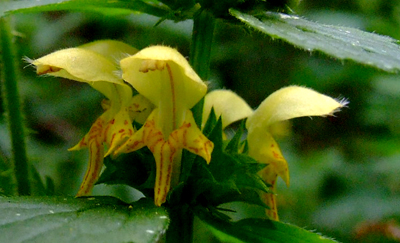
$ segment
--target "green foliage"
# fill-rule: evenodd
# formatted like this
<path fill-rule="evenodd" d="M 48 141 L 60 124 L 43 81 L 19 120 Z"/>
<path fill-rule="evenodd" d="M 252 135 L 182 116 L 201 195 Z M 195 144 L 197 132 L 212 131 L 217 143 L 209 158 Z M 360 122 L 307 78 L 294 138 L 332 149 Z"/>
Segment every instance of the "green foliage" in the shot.
<path fill-rule="evenodd" d="M 249 26 L 275 38 L 282 39 L 296 46 L 309 51 L 320 51 L 341 60 L 351 60 L 387 71 L 393 72 L 400 69 L 400 49 L 396 40 L 387 37 L 358 30 L 352 28 L 320 24 L 306 20 L 300 17 L 273 12 L 267 12 L 253 11 L 253 14 L 246 14 L 247 8 L 239 4 L 248 4 L 250 9 L 259 9 L 258 4 L 267 4 L 261 9 L 274 9 L 270 6 L 276 6 L 274 2 L 254 1 L 234 1 L 224 2 L 206 1 L 201 3 L 204 9 L 211 10 L 217 18 L 223 12 L 222 17 L 227 18 L 227 8 L 232 15 Z M 110 2 L 101 0 L 81 1 L 60 1 L 48 0 L 46 1 L 19 1 L 0 4 L 1 9 L 0 16 L 10 13 L 17 13 L 65 10 L 98 11 L 107 14 L 128 14 L 134 11 L 146 13 L 166 19 L 171 19 L 179 21 L 192 17 L 195 12 L 192 8 L 194 3 L 186 0 L 187 7 L 178 1 L 164 1 L 173 10 L 143 1 L 126 1 L 122 0 Z M 188 9 L 188 13 L 179 9 L 179 14 L 175 11 L 178 7 L 184 9 Z M 278 6 L 282 7 L 286 4 L 280 1 Z M 243 11 L 231 9 L 235 7 Z"/>
<path fill-rule="evenodd" d="M 289 1 L 285 0 L 222 0 L 218 1 L 208 0 L 197 0 L 203 8 L 208 10 L 212 12 L 216 17 L 222 18 L 229 19 L 229 8 L 236 8 L 241 10 L 244 12 L 256 12 L 267 9 L 277 11 L 286 11 L 287 7 Z"/>
<path fill-rule="evenodd" d="M 8 124 L 11 135 L 11 141 L 13 148 L 12 155 L 14 166 L 14 174 L 16 178 L 17 189 L 18 195 L 31 195 L 29 180 L 29 174 L 28 172 L 29 168 L 26 149 L 25 135 L 25 131 L 22 119 L 21 103 L 18 90 L 17 81 L 19 78 L 19 74 L 16 62 L 16 51 L 12 42 L 12 32 L 9 18 L 0 18 L 0 46 L 2 53 L 0 60 L 2 67 L 1 85 L 4 92 L 4 108 L 7 113 L 9 122 Z"/>
<path fill-rule="evenodd" d="M 251 158 L 243 154 L 238 154 L 238 150 L 232 153 L 225 152 L 222 136 L 222 123 L 220 118 L 217 122 L 212 112 L 204 128 L 204 133 L 208 134 L 208 138 L 214 143 L 214 149 L 212 155 L 212 159 L 208 167 L 204 165 L 202 161 L 198 161 L 193 168 L 192 175 L 189 180 L 193 184 L 189 186 L 201 193 L 198 200 L 207 205 L 217 206 L 223 203 L 237 201 L 241 201 L 264 206 L 260 200 L 257 192 L 262 191 L 268 192 L 268 188 L 262 180 L 255 174 L 263 167 Z"/>
<path fill-rule="evenodd" d="M 162 236 L 169 224 L 169 219 L 166 211 L 162 208 L 154 206 L 150 200 L 143 200 L 130 204 L 123 203 L 117 199 L 109 197 L 96 197 L 82 198 L 78 199 L 69 197 L 0 197 L 0 231 L 3 242 L 17 243 L 22 242 L 61 242 L 65 243 L 70 242 L 143 242 L 154 242 Z"/>
<path fill-rule="evenodd" d="M 111 160 L 109 157 L 105 159 L 104 163 L 106 168 L 99 179 L 97 183 L 98 184 L 104 183 L 109 185 L 120 184 L 124 184 L 135 188 L 143 192 L 147 196 L 152 197 L 155 178 L 155 163 L 154 158 L 152 154 L 146 147 L 140 150 L 130 154 L 122 155 L 115 160 Z"/>
<path fill-rule="evenodd" d="M 150 1 L 133 0 L 135 1 L 127 0 L 118 0 L 114 1 L 102 0 L 52 0 L 45 0 L 37 1 L 24 0 L 20 1 L 0 2 L 0 17 L 1 17 L 7 14 L 52 11 L 96 11 L 105 14 L 109 14 L 113 15 L 118 14 L 129 14 L 133 12 L 142 12 L 161 17 L 167 14 L 167 9 L 147 2 Z"/>
<path fill-rule="evenodd" d="M 233 243 L 244 242 L 261 243 L 274 242 L 278 243 L 297 242 L 306 242 L 310 243 L 317 242 L 321 242 L 332 243 L 336 241 L 322 236 L 292 225 L 265 219 L 259 219 L 249 218 L 241 220 L 237 222 L 230 222 L 225 220 L 217 215 L 214 214 L 210 211 L 199 207 L 195 209 L 195 214 L 209 226 L 212 231 L 221 241 Z"/>
<path fill-rule="evenodd" d="M 36 168 L 32 166 L 31 171 L 31 175 L 32 195 L 35 196 L 54 196 L 55 194 L 55 188 L 53 180 L 49 177 L 46 177 L 44 183 L 42 180 L 39 173 Z"/>
<path fill-rule="evenodd" d="M 11 166 L 9 161 L 3 156 L 1 156 L 0 159 L 0 195 L 11 196 L 16 194 L 13 170 Z"/>
<path fill-rule="evenodd" d="M 252 104 L 258 104 L 256 93 L 264 96 L 274 89 L 288 83 L 304 85 L 349 97 L 352 105 L 350 111 L 346 109 L 344 119 L 332 118 L 328 129 L 318 119 L 309 126 L 298 121 L 296 135 L 285 148 L 293 177 L 290 189 L 295 195 L 286 195 L 282 208 L 284 219 L 341 237 L 346 242 L 354 240 L 351 234 L 359 221 L 367 220 L 363 208 L 368 211 L 369 217 L 375 219 L 394 212 L 400 183 L 398 179 L 398 136 L 399 132 L 397 106 L 399 99 L 398 76 L 376 75 L 375 71 L 353 65 L 346 66 L 314 56 L 310 57 L 308 52 L 321 52 L 341 61 L 349 60 L 389 72 L 400 71 L 400 49 L 397 41 L 392 38 L 366 32 L 353 28 L 323 24 L 300 17 L 280 13 L 289 9 L 289 1 L 237 0 L 212 1 L 204 0 L 164 0 L 160 1 L 138 0 L 39 0 L 0 2 L 0 17 L 13 14 L 36 13 L 55 11 L 84 12 L 86 18 L 79 18 L 66 12 L 55 12 L 35 18 L 28 15 L 26 22 L 32 22 L 22 33 L 33 31 L 33 19 L 38 20 L 40 38 L 28 45 L 49 47 L 39 41 L 51 39 L 52 28 L 56 28 L 61 35 L 53 42 L 61 42 L 61 47 L 72 46 L 86 40 L 81 36 L 71 41 L 62 40 L 64 36 L 71 36 L 76 32 L 90 33 L 90 38 L 120 38 L 144 45 L 164 43 L 164 20 L 182 21 L 194 18 L 192 47 L 175 44 L 180 51 L 191 49 L 190 61 L 202 78 L 211 81 L 210 87 L 231 87 L 253 99 Z M 269 188 L 256 173 L 265 167 L 247 155 L 247 143 L 241 139 L 245 134 L 245 122 L 241 124 L 230 140 L 224 139 L 220 121 L 213 112 L 202 131 L 216 144 L 209 166 L 202 158 L 184 151 L 182 169 L 178 185 L 172 188 L 165 207 L 195 215 L 203 221 L 221 242 L 333 242 L 328 239 L 292 225 L 249 217 L 233 222 L 225 213 L 231 202 L 243 202 L 264 210 L 267 206 L 260 200 L 259 193 L 269 192 Z M 0 198 L 0 236 L 10 242 L 26 239 L 32 242 L 93 242 L 109 242 L 134 241 L 153 242 L 161 236 L 168 226 L 168 217 L 163 208 L 155 208 L 150 200 L 139 201 L 129 206 L 114 198 L 97 198 L 77 199 L 57 197 L 29 198 Z M 321 1 L 306 0 L 294 11 L 302 16 L 301 6 L 306 6 L 304 13 L 314 20 L 321 16 L 335 20 L 350 19 L 363 19 L 357 27 L 390 34 L 397 38 L 399 22 L 396 1 L 386 4 L 381 0 L 332 1 L 323 5 L 338 11 L 323 12 Z M 98 183 L 110 185 L 127 185 L 137 189 L 149 198 L 153 197 L 155 174 L 154 158 L 148 149 L 143 149 L 114 159 L 106 158 L 104 171 Z M 36 195 L 57 195 L 61 187 L 73 188 L 65 179 L 57 164 L 38 164 L 30 167 L 32 192 Z M 0 173 L 0 195 L 15 195 L 13 169 L 1 150 Z M 62 114 L 60 107 L 65 106 L 85 114 L 89 113 L 80 104 L 88 104 L 89 96 L 83 91 L 84 100 L 72 92 L 66 103 L 63 99 L 50 102 L 53 109 Z M 87 130 L 81 114 L 71 123 L 79 127 L 61 126 L 60 130 L 76 135 L 78 129 Z M 176 40 L 185 39 L 183 24 L 175 29 L 170 27 L 166 33 L 170 36 L 178 36 Z M 283 40 L 297 48 L 307 50 L 304 54 L 280 42 L 268 42 L 264 35 Z M 100 26 L 102 35 L 91 34 L 90 27 L 99 24 L 94 16 L 109 24 Z M 21 47 L 24 56 L 29 37 L 20 37 L 16 31 L 15 40 Z M 46 167 L 54 169 L 60 178 L 42 180 L 40 176 L 49 172 Z M 55 129 L 50 125 L 55 121 L 42 118 L 35 122 L 46 129 Z M 71 168 L 71 157 L 63 158 L 57 152 L 57 159 L 49 158 L 51 162 L 64 160 L 64 167 Z M 138 21 L 131 18 L 131 13 L 146 13 L 158 18 L 154 20 L 146 16 Z M 140 29 L 153 29 L 159 41 L 152 40 L 148 32 L 141 36 Z M 241 31 L 242 23 L 258 31 L 250 34 Z M 57 94 L 66 83 L 50 92 L 43 86 L 40 92 Z M 25 91 L 33 88 L 23 81 L 36 82 L 24 77 L 21 81 Z M 35 95 L 27 100 L 27 109 L 38 99 Z M 197 123 L 201 116 L 201 105 L 194 111 Z M 107 29 L 117 29 L 120 34 L 108 36 Z M 377 239 L 384 241 L 388 237 L 377 231 Z M 208 25 L 198 25 L 204 15 Z M 46 115 L 46 106 L 35 108 Z M 36 152 L 45 160 L 42 150 L 36 148 Z M 346 208 L 354 209 L 350 214 L 342 213 Z M 44 50 L 35 50 L 28 54 L 36 55 Z M 358 15 L 351 15 L 350 10 L 358 11 Z M 101 13 L 101 17 L 87 12 Z M 352 25 L 350 20 L 342 26 Z M 370 243 L 376 240 L 367 237 Z M 95 113 L 93 106 L 89 112 Z M 209 70 L 210 60 L 213 68 Z"/>
<path fill-rule="evenodd" d="M 340 60 L 351 60 L 366 65 L 378 68 L 386 71 L 393 72 L 400 70 L 400 47 L 397 40 L 385 36 L 369 33 L 352 28 L 337 26 L 325 25 L 306 20 L 300 17 L 280 13 L 268 12 L 259 13 L 254 16 L 243 13 L 237 10 L 231 9 L 230 13 L 237 18 L 249 26 L 266 34 L 274 38 L 281 39 L 305 50 L 310 51 L 320 51 Z"/>
<path fill-rule="evenodd" d="M 173 10 L 177 11 L 175 10 L 181 11 L 186 10 L 191 8 L 195 5 L 195 1 L 193 0 L 161 0 L 160 2 L 164 3 L 166 5 Z"/>
<path fill-rule="evenodd" d="M 239 153 L 240 145 L 240 138 L 242 135 L 244 127 L 243 122 L 237 134 L 228 142 L 228 149 L 224 149 L 224 145 L 222 137 L 222 123 L 220 118 L 217 122 L 214 112 L 212 111 L 203 131 L 214 144 L 214 149 L 212 155 L 212 160 L 208 166 L 201 157 L 195 156 L 191 156 L 187 152 L 184 156 L 182 167 L 187 169 L 182 170 L 181 177 L 181 182 L 177 187 L 173 188 L 169 200 L 170 205 L 181 204 L 187 204 L 192 205 L 202 204 L 205 206 L 217 206 L 224 203 L 239 201 L 266 207 L 260 200 L 258 192 L 269 192 L 268 187 L 256 173 L 265 166 L 260 164 L 249 156 Z M 98 183 L 113 184 L 125 184 L 133 187 L 141 191 L 148 197 L 152 197 L 155 177 L 155 162 L 151 153 L 146 147 L 140 150 L 113 160 L 109 158 L 105 160 L 105 164 L 106 168 L 99 179 Z M 191 165 L 184 165 L 187 163 Z"/>

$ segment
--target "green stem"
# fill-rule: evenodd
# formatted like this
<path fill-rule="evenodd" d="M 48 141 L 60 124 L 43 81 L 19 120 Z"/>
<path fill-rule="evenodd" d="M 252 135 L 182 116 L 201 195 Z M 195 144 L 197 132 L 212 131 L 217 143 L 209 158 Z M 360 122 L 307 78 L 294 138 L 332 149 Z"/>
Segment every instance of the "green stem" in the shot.
<path fill-rule="evenodd" d="M 168 211 L 171 221 L 167 231 L 166 238 L 166 243 L 177 243 L 175 242 L 184 243 L 189 243 L 193 242 L 193 226 L 194 214 L 190 209 L 188 205 L 176 205 L 171 207 Z"/>
<path fill-rule="evenodd" d="M 210 75 L 210 65 L 211 49 L 215 24 L 215 18 L 211 13 L 201 8 L 195 15 L 194 18 L 191 47 L 190 58 L 190 63 L 202 80 L 208 80 Z M 177 242 L 186 243 L 191 243 L 193 240 L 193 227 L 194 215 L 188 204 L 182 204 L 180 205 L 172 205 L 169 211 L 171 222 L 166 235 L 166 243 L 173 243 Z M 193 114 L 196 122 L 200 127 L 201 123 L 203 106 L 204 100 L 201 100 L 196 106 L 192 108 Z M 193 162 L 194 157 L 190 159 L 187 157 L 182 165 L 182 170 L 184 173 L 190 173 L 191 166 Z"/>
<path fill-rule="evenodd" d="M 213 40 L 213 36 L 215 25 L 215 19 L 211 12 L 201 9 L 195 14 L 194 18 L 193 29 L 190 58 L 190 63 L 199 76 L 204 80 L 208 80 L 210 73 L 210 65 L 211 49 Z"/>
<path fill-rule="evenodd" d="M 7 112 L 8 116 L 9 129 L 11 134 L 12 153 L 14 164 L 14 171 L 17 183 L 17 190 L 19 195 L 30 195 L 30 190 L 28 166 L 25 141 L 25 136 L 23 126 L 23 121 L 21 111 L 20 99 L 17 86 L 17 66 L 15 60 L 16 55 L 12 41 L 11 27 L 8 18 L 0 18 L 0 31 L 2 58 L 3 69 L 2 71 L 3 75 L 2 80 L 3 92 L 5 100 L 5 111 Z"/>
<path fill-rule="evenodd" d="M 210 71 L 211 49 L 213 41 L 213 37 L 215 26 L 215 17 L 208 10 L 201 9 L 195 14 L 194 19 L 192 37 L 191 49 L 190 54 L 190 63 L 201 79 L 207 81 L 210 76 Z M 200 126 L 202 121 L 202 113 L 204 100 L 202 100 L 197 104 L 192 109 L 196 123 Z"/>

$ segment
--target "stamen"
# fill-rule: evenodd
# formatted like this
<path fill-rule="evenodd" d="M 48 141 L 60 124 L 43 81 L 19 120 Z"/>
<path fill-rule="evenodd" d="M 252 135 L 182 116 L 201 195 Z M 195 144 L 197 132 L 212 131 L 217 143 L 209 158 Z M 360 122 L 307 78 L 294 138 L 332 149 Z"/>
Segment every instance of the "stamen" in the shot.
<path fill-rule="evenodd" d="M 111 101 L 107 99 L 103 99 L 101 102 L 101 106 L 103 110 L 108 110 L 111 106 Z"/>
<path fill-rule="evenodd" d="M 49 73 L 56 72 L 60 71 L 62 68 L 54 67 L 55 66 L 43 65 L 37 65 L 37 71 L 36 71 L 38 75 L 41 75 Z"/>
<path fill-rule="evenodd" d="M 146 72 L 151 71 L 160 70 L 160 71 L 164 69 L 166 65 L 166 62 L 162 60 L 157 60 L 149 59 L 147 60 L 143 60 L 140 69 L 139 67 L 139 72 L 148 73 Z"/>

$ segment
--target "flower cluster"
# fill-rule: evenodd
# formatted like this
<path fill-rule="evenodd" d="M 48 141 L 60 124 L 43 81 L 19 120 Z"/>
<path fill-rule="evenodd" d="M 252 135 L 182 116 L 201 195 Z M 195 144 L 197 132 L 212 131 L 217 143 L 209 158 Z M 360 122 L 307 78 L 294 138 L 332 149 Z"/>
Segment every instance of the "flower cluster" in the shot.
<path fill-rule="evenodd" d="M 270 187 L 273 193 L 262 193 L 261 197 L 263 201 L 269 208 L 265 213 L 272 219 L 279 220 L 276 204 L 275 188 L 278 175 L 282 178 L 288 187 L 289 185 L 289 174 L 288 165 L 278 145 L 272 135 L 285 133 L 287 125 L 287 120 L 294 118 L 308 116 L 324 116 L 331 115 L 342 107 L 346 106 L 348 102 L 344 99 L 339 101 L 307 88 L 296 86 L 290 86 L 281 89 L 273 93 L 265 99 L 255 111 L 250 108 L 244 100 L 231 91 L 223 90 L 219 90 L 211 92 L 205 97 L 205 109 L 202 116 L 206 116 L 213 106 L 217 115 L 223 117 L 223 126 L 226 126 L 240 119 L 247 118 L 246 127 L 248 131 L 247 140 L 249 150 L 248 155 L 252 157 L 260 163 L 268 165 L 257 173 Z"/>
<path fill-rule="evenodd" d="M 307 88 L 292 86 L 281 89 L 272 94 L 254 111 L 248 106 L 246 102 L 234 93 L 227 90 L 216 90 L 207 94 L 207 87 L 191 67 L 185 58 L 173 48 L 162 46 L 152 46 L 139 51 L 123 43 L 116 41 L 106 40 L 93 42 L 79 47 L 60 50 L 35 60 L 29 60 L 36 68 L 39 75 L 50 75 L 87 83 L 107 97 L 101 104 L 105 111 L 94 123 L 88 132 L 77 145 L 69 150 L 89 149 L 89 165 L 77 196 L 89 195 L 100 174 L 103 164 L 104 157 L 109 155 L 116 156 L 122 153 L 129 153 L 147 146 L 153 154 L 156 164 L 156 174 L 154 190 L 154 203 L 159 206 L 165 202 L 170 188 L 176 184 L 175 180 L 179 175 L 183 149 L 202 157 L 208 164 L 212 160 L 211 155 L 215 145 L 202 132 L 195 122 L 191 108 L 204 98 L 203 121 L 206 121 L 212 107 L 216 115 L 222 117 L 222 126 L 226 127 L 233 122 L 247 118 L 246 127 L 248 131 L 247 141 L 249 150 L 248 154 L 260 163 L 268 165 L 257 173 L 274 191 L 278 175 L 289 185 L 289 175 L 287 163 L 273 137 L 275 128 L 287 120 L 303 116 L 324 116 L 329 115 L 346 105 L 346 102 L 338 101 Z M 274 193 L 261 193 L 261 198 L 268 207 L 267 214 L 273 219 L 278 220 Z M 132 125 L 134 121 L 142 125 L 138 130 Z M 133 88 L 138 94 L 134 95 Z"/>
<path fill-rule="evenodd" d="M 190 110 L 206 93 L 207 87 L 190 66 L 185 58 L 174 49 L 162 46 L 154 46 L 139 51 L 121 42 L 107 40 L 90 43 L 79 47 L 61 50 L 30 62 L 35 66 L 39 75 L 45 74 L 87 83 L 105 95 L 109 99 L 102 104 L 105 111 L 95 122 L 85 137 L 75 146 L 69 150 L 88 148 L 90 156 L 88 169 L 77 195 L 82 196 L 89 195 L 100 174 L 105 156 L 131 152 L 147 146 L 153 154 L 156 161 L 155 204 L 159 206 L 165 202 L 167 194 L 170 189 L 174 168 L 180 165 L 182 149 L 186 149 L 195 154 L 203 157 L 206 162 L 210 163 L 213 143 L 205 137 L 197 126 Z M 136 131 L 132 125 L 133 120 L 144 125 Z M 139 94 L 132 97 L 132 89 L 123 79 L 133 87 Z M 118 76 L 119 67 L 122 67 L 122 77 Z"/>

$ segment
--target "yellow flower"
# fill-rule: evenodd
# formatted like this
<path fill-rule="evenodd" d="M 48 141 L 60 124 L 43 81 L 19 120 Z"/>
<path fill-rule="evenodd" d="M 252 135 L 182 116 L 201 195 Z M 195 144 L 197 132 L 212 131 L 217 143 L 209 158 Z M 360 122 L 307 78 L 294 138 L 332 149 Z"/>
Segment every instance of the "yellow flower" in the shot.
<path fill-rule="evenodd" d="M 223 129 L 232 123 L 248 117 L 254 112 L 249 105 L 239 96 L 235 93 L 229 90 L 214 90 L 205 96 L 203 112 L 202 116 L 203 126 L 207 120 L 212 108 L 214 109 L 215 114 L 217 118 L 221 116 L 222 122 L 222 127 Z"/>
<path fill-rule="evenodd" d="M 57 51 L 36 60 L 30 61 L 37 69 L 37 74 L 41 75 L 45 74 L 87 83 L 107 97 L 108 101 L 103 102 L 102 105 L 105 111 L 94 123 L 89 131 L 79 143 L 69 150 L 77 150 L 85 148 L 89 148 L 89 165 L 83 181 L 76 196 L 82 196 L 89 195 L 100 174 L 103 165 L 104 153 L 110 153 L 127 140 L 134 132 L 132 125 L 132 121 L 138 116 L 149 115 L 152 109 L 152 104 L 144 98 L 140 96 L 136 96 L 132 97 L 132 90 L 118 75 L 118 60 L 127 55 L 132 55 L 138 51 L 134 48 L 122 42 L 107 40 L 94 42 L 75 48 L 70 48 Z M 105 145 L 107 146 L 106 151 L 103 150 Z"/>
<path fill-rule="evenodd" d="M 121 60 L 121 66 L 123 73 L 123 79 L 133 86 L 139 93 L 151 101 L 156 107 L 148 118 L 146 122 L 125 144 L 115 151 L 115 154 L 131 152 L 147 146 L 153 154 L 156 162 L 155 204 L 159 206 L 164 203 L 171 186 L 176 183 L 179 176 L 182 149 L 185 149 L 204 158 L 208 164 L 211 159 L 211 153 L 213 149 L 213 143 L 204 136 L 197 126 L 190 110 L 206 93 L 207 87 L 190 66 L 186 59 L 174 49 L 163 46 L 154 46 L 144 49 L 134 55 Z M 171 182 L 172 177 L 175 181 Z"/>
<path fill-rule="evenodd" d="M 265 99 L 254 113 L 247 120 L 246 125 L 248 132 L 247 138 L 250 156 L 262 163 L 268 164 L 264 169 L 259 172 L 264 181 L 271 185 L 274 193 L 277 177 L 280 176 L 289 187 L 289 176 L 288 165 L 272 135 L 272 128 L 289 119 L 306 116 L 324 116 L 331 115 L 347 104 L 346 100 L 338 101 L 310 89 L 296 86 L 289 86 L 281 89 L 275 92 Z M 275 194 L 268 193 L 263 195 L 262 198 L 266 204 L 271 208 L 265 211 L 269 217 L 275 220 L 279 220 L 277 212 Z"/>

